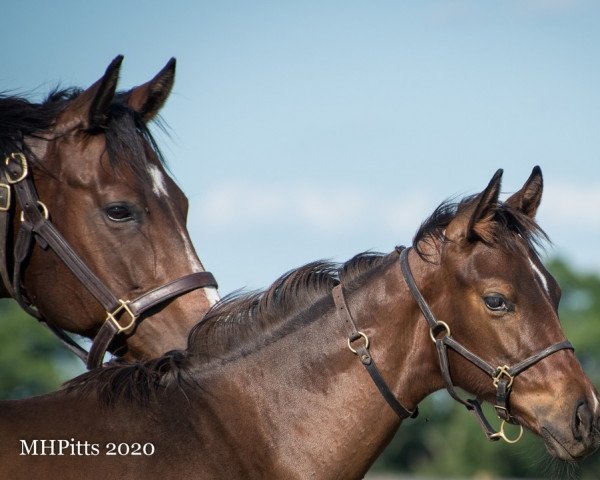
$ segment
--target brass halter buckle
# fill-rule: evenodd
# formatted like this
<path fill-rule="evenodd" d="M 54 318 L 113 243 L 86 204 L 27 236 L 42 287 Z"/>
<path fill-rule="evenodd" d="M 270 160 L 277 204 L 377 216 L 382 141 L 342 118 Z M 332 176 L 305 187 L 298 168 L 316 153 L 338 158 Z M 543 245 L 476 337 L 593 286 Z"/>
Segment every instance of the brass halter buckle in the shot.
<path fill-rule="evenodd" d="M 506 389 L 510 389 L 513 383 L 514 377 L 509 374 L 509 368 L 506 364 L 502 366 L 498 366 L 494 376 L 492 378 L 494 387 L 497 388 L 500 381 L 503 376 L 507 377 L 508 383 Z"/>
<path fill-rule="evenodd" d="M 113 312 L 107 312 L 107 316 L 106 321 L 110 321 L 116 328 L 118 333 L 126 332 L 132 328 L 135 324 L 137 317 L 134 315 L 129 306 L 130 301 L 125 301 L 119 298 L 120 306 L 116 308 Z M 124 310 L 130 317 L 130 322 L 125 326 L 121 326 L 115 317 Z"/>
<path fill-rule="evenodd" d="M 38 200 L 37 203 L 38 207 L 40 210 L 45 220 L 49 220 L 49 211 L 46 205 L 42 202 Z M 20 219 L 22 223 L 23 222 L 25 221 L 25 212 L 21 211 Z"/>
<path fill-rule="evenodd" d="M 14 152 L 5 157 L 5 163 L 7 166 L 12 162 L 18 162 L 21 168 L 21 174 L 16 178 L 12 177 L 8 171 L 7 174 L 7 180 L 9 184 L 15 184 L 20 182 L 27 177 L 28 173 L 28 166 L 26 158 L 24 154 L 20 152 Z"/>

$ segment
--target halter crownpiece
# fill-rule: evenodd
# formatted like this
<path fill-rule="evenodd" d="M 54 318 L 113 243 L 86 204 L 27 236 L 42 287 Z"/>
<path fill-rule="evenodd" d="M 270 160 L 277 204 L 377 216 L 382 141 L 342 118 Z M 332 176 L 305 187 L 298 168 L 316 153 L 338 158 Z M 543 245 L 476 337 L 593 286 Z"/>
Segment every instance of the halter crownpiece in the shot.
<path fill-rule="evenodd" d="M 145 293 L 133 300 L 123 300 L 115 296 L 111 291 L 90 269 L 51 222 L 48 208 L 39 200 L 35 186 L 29 172 L 26 156 L 21 152 L 15 152 L 8 155 L 0 165 L 0 274 L 5 286 L 12 297 L 16 299 L 23 309 L 48 326 L 69 349 L 84 361 L 89 369 L 101 365 L 105 354 L 116 335 L 130 333 L 134 328 L 140 316 L 149 309 L 169 300 L 198 288 L 211 287 L 217 288 L 217 282 L 210 272 L 196 272 L 179 278 Z M 107 316 L 88 353 L 61 329 L 48 322 L 38 310 L 27 298 L 23 290 L 22 278 L 27 260 L 32 251 L 34 239 L 43 250 L 50 248 L 61 260 L 105 309 Z M 15 243 L 12 276 L 8 271 L 8 238 L 10 228 L 13 192 L 22 211 L 20 227 Z M 118 320 L 124 316 L 128 316 L 122 321 Z"/>
<path fill-rule="evenodd" d="M 451 336 L 450 327 L 444 322 L 437 320 L 418 288 L 411 271 L 408 261 L 408 253 L 411 248 L 397 247 L 396 249 L 400 254 L 400 263 L 404 278 L 412 294 L 430 328 L 430 334 L 436 346 L 441 372 L 445 387 L 451 396 L 475 415 L 488 439 L 493 440 L 502 439 L 509 443 L 515 443 L 522 437 L 523 429 L 509 412 L 509 397 L 514 377 L 548 356 L 563 349 L 574 350 L 570 342 L 566 340 L 552 345 L 518 363 L 511 366 L 505 365 L 494 367 L 466 348 Z M 498 416 L 502 421 L 499 432 L 494 429 L 484 415 L 480 401 L 476 399 L 462 399 L 456 392 L 450 373 L 447 349 L 449 347 L 489 375 L 496 390 L 496 402 L 494 407 Z M 519 425 L 521 431 L 516 439 L 509 439 L 505 434 L 504 429 L 505 423 L 511 423 Z"/>

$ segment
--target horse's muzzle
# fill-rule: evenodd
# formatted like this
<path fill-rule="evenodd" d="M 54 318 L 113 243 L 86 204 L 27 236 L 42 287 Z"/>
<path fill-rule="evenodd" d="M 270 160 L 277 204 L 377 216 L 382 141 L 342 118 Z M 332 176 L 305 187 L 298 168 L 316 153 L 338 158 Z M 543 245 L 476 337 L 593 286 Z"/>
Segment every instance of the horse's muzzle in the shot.
<path fill-rule="evenodd" d="M 600 418 L 598 415 L 597 401 L 592 407 L 587 399 L 581 399 L 575 406 L 571 415 L 570 425 L 566 428 L 561 428 L 556 425 L 549 424 L 545 425 L 541 428 L 541 433 L 547 449 L 551 455 L 560 459 L 568 461 L 572 461 L 579 460 L 594 452 L 600 445 Z"/>

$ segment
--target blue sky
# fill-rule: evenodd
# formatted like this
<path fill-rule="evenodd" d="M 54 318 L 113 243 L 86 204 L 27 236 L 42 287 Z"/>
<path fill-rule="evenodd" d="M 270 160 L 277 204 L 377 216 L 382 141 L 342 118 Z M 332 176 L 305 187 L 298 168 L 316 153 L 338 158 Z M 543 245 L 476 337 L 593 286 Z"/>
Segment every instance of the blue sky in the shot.
<path fill-rule="evenodd" d="M 157 134 L 172 171 L 191 201 L 189 228 L 200 257 L 219 280 L 222 294 L 241 287 L 262 288 L 287 270 L 321 257 L 342 261 L 363 250 L 391 251 L 395 244 L 409 243 L 421 220 L 447 197 L 480 192 L 497 168 L 505 168 L 504 192 L 518 190 L 535 164 L 541 165 L 547 186 L 538 219 L 554 241 L 549 255 L 561 254 L 581 268 L 600 272 L 600 3 L 582 0 L 430 1 L 165 2 L 151 1 L 55 2 L 3 0 L 2 12 L 0 90 L 33 91 L 37 99 L 55 85 L 86 87 L 98 78 L 115 55 L 125 54 L 120 85 L 124 90 L 148 80 L 174 55 L 179 61 L 174 92 L 162 113 L 171 130 L 171 138 Z"/>

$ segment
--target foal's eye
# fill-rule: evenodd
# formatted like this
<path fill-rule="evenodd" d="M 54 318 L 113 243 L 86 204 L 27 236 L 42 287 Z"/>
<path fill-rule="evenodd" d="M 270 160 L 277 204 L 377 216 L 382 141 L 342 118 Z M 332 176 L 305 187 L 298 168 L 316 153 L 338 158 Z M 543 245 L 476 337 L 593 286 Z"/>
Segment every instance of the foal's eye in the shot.
<path fill-rule="evenodd" d="M 485 303 L 487 308 L 493 311 L 501 311 L 505 312 L 510 310 L 509 306 L 506 300 L 503 295 L 497 294 L 488 295 L 483 297 Z"/>
<path fill-rule="evenodd" d="M 116 222 L 124 222 L 128 221 L 133 220 L 133 214 L 131 210 L 128 206 L 122 205 L 113 205 L 106 208 L 106 213 L 109 219 Z"/>

